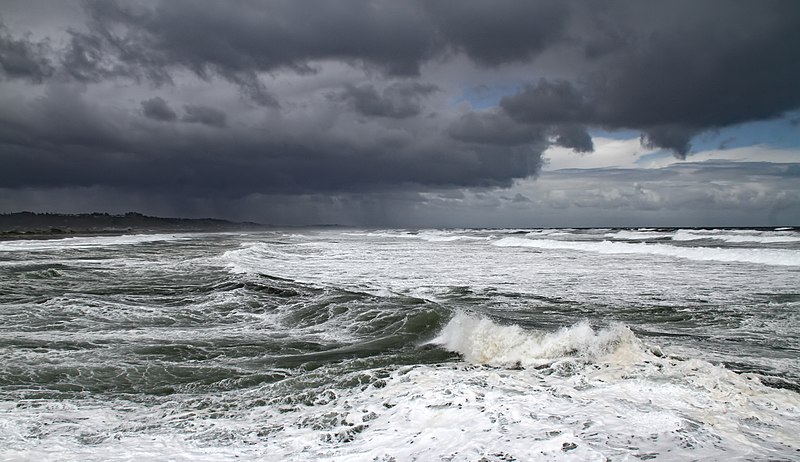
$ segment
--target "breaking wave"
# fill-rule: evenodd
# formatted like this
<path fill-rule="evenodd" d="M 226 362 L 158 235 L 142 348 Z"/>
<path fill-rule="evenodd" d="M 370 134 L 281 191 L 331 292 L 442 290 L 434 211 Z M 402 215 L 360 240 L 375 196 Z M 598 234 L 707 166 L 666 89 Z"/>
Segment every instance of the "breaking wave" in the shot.
<path fill-rule="evenodd" d="M 458 313 L 454 316 L 437 337 L 430 342 L 462 355 L 465 360 L 472 363 L 500 366 L 539 366 L 566 359 L 575 359 L 587 362 L 592 362 L 613 357 L 616 361 L 637 359 L 647 354 L 646 348 L 628 327 L 618 324 L 596 331 L 585 321 L 568 328 L 563 328 L 555 332 L 547 333 L 528 331 L 516 325 L 500 325 L 486 318 L 477 317 L 462 313 Z"/>
<path fill-rule="evenodd" d="M 655 255 L 701 261 L 739 262 L 783 266 L 800 266 L 800 251 L 789 249 L 755 249 L 733 248 L 681 247 L 663 244 L 614 242 L 606 241 L 595 242 L 581 241 L 560 241 L 545 239 L 531 239 L 516 237 L 506 237 L 493 242 L 493 245 L 503 247 L 525 247 L 541 249 L 556 249 L 592 252 L 604 254 L 632 254 Z"/>
<path fill-rule="evenodd" d="M 82 249 L 121 245 L 131 245 L 145 243 L 164 241 L 171 241 L 191 239 L 190 235 L 184 234 L 180 235 L 176 234 L 139 234 L 135 235 L 105 236 L 77 237 L 73 237 L 58 239 L 39 239 L 8 241 L 0 242 L 0 251 L 44 251 L 68 249 Z"/>
<path fill-rule="evenodd" d="M 677 230 L 671 238 L 675 241 L 689 241 L 709 239 L 721 241 L 729 243 L 757 243 L 762 244 L 791 243 L 800 242 L 800 237 L 796 233 L 783 231 L 777 232 L 765 232 L 749 230 Z"/>

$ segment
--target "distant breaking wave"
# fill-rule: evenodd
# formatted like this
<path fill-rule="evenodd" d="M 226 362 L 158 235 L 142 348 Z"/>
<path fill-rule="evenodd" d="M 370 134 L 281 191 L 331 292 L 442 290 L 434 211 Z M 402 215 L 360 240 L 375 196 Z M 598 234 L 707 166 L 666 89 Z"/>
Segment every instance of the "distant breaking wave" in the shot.
<path fill-rule="evenodd" d="M 516 237 L 506 237 L 491 243 L 500 247 L 524 247 L 542 249 L 553 249 L 583 251 L 605 254 L 632 254 L 655 255 L 701 261 L 737 262 L 784 266 L 800 266 L 800 251 L 787 249 L 753 249 L 731 248 L 685 247 L 651 243 L 635 243 L 600 241 L 563 241 L 544 239 L 531 239 Z"/>
<path fill-rule="evenodd" d="M 604 238 L 616 240 L 657 240 L 688 241 L 711 240 L 720 241 L 728 243 L 753 243 L 770 244 L 793 243 L 800 242 L 800 235 L 787 229 L 766 232 L 755 230 L 705 230 L 680 229 L 670 232 L 647 230 L 621 230 L 604 234 Z M 532 233 L 529 237 L 539 237 Z"/>
<path fill-rule="evenodd" d="M 122 245 L 133 245 L 137 244 L 164 241 L 187 240 L 192 237 L 188 234 L 130 234 L 132 235 L 104 236 L 72 237 L 57 239 L 41 239 L 6 241 L 0 241 L 0 251 L 47 251 L 67 249 L 84 249 L 109 246 Z"/>
<path fill-rule="evenodd" d="M 773 232 L 768 235 L 758 231 L 744 230 L 677 230 L 671 239 L 675 241 L 687 241 L 707 239 L 719 240 L 730 243 L 787 243 L 800 242 L 800 236 L 794 233 L 791 235 L 777 234 Z"/>

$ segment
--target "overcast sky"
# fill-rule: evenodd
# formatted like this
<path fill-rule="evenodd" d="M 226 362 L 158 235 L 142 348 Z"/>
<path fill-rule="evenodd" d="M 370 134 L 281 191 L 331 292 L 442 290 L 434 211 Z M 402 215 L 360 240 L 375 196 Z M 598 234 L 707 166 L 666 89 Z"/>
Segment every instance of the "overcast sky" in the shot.
<path fill-rule="evenodd" d="M 164 216 L 213 217 L 281 224 L 337 223 L 350 225 L 415 227 L 428 226 L 523 227 L 554 226 L 800 226 L 800 1 L 738 0 L 671 1 L 557 1 L 161 0 L 144 1 L 0 0 L 0 213 L 24 210 L 60 212 L 140 212 Z"/>

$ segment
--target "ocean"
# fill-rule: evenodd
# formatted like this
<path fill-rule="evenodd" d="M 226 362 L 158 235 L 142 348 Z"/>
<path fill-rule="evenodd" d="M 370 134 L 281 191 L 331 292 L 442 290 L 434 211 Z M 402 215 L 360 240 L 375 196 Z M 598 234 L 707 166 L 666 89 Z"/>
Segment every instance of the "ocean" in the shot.
<path fill-rule="evenodd" d="M 800 229 L 538 229 L 411 230 L 295 229 L 246 233 L 151 234 L 0 241 L 0 460 L 71 461 L 165 460 L 498 461 L 557 460 L 800 460 Z"/>

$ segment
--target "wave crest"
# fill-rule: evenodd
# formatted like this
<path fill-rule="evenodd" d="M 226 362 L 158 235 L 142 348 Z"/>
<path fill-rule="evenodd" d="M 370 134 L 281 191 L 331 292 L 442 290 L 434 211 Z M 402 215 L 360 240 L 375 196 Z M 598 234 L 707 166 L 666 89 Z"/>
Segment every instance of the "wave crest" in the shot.
<path fill-rule="evenodd" d="M 539 366 L 565 359 L 577 359 L 588 362 L 595 362 L 601 360 L 627 362 L 638 360 L 647 353 L 642 343 L 628 327 L 620 324 L 615 324 L 603 329 L 595 330 L 585 321 L 570 327 L 566 327 L 551 333 L 527 331 L 516 325 L 500 325 L 486 318 L 480 318 L 458 312 L 432 342 L 462 355 L 467 362 L 499 366 Z"/>
<path fill-rule="evenodd" d="M 700 261 L 738 262 L 783 266 L 800 266 L 800 251 L 793 249 L 766 249 L 693 247 L 679 247 L 674 245 L 601 241 L 564 241 L 544 239 L 533 239 L 514 237 L 506 237 L 493 242 L 493 245 L 501 247 L 523 247 L 547 250 L 569 250 L 607 254 L 625 254 L 654 255 Z"/>

